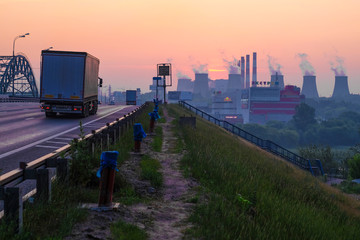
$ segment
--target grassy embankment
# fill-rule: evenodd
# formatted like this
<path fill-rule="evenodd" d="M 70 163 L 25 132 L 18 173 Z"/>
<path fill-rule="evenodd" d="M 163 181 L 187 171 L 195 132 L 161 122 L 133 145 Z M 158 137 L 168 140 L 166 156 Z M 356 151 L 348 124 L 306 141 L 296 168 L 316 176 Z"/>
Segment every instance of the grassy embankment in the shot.
<path fill-rule="evenodd" d="M 183 136 L 187 152 L 182 161 L 182 166 L 184 173 L 197 179 L 201 185 L 199 192 L 199 201 L 195 210 L 190 219 L 195 226 L 187 232 L 190 236 L 205 239 L 360 239 L 360 204 L 345 196 L 337 190 L 326 185 L 309 174 L 255 147 L 211 124 L 198 118 L 196 130 L 175 126 L 178 135 Z M 184 110 L 175 105 L 169 105 L 169 112 L 173 116 L 179 117 L 184 115 Z"/>
<path fill-rule="evenodd" d="M 9 224 L 0 223 L 0 239 L 61 239 L 69 234 L 74 224 L 85 219 L 87 215 L 86 210 L 78 208 L 79 204 L 92 202 L 97 203 L 99 191 L 98 188 L 99 181 L 96 176 L 96 172 L 99 167 L 101 151 L 97 149 L 95 156 L 91 158 L 90 153 L 85 155 L 87 168 L 83 171 L 78 173 L 88 176 L 88 178 L 82 176 L 82 181 L 75 184 L 71 181 L 66 183 L 62 182 L 54 182 L 52 188 L 52 199 L 50 203 L 44 203 L 36 201 L 33 203 L 25 203 L 24 208 L 24 224 L 22 233 L 15 235 L 14 230 Z M 142 200 L 128 183 L 117 174 L 115 182 L 113 202 L 121 202 L 125 204 L 131 204 Z M 133 136 L 133 130 L 129 129 L 117 144 L 110 146 L 109 150 L 114 150 L 119 151 L 118 162 L 118 167 L 121 167 L 122 162 L 129 158 L 134 145 Z M 153 110 L 153 105 L 149 105 L 138 118 L 136 122 L 142 123 L 144 129 L 147 133 L 149 125 L 149 118 L 148 113 Z M 131 233 L 134 229 L 126 224 L 118 223 L 111 227 L 114 233 L 124 231 L 120 228 L 128 229 Z"/>

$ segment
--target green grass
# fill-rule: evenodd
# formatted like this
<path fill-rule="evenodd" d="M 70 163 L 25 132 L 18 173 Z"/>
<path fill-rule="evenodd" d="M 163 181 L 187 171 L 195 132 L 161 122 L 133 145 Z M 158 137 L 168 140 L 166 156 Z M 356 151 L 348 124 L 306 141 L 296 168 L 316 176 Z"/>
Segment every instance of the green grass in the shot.
<path fill-rule="evenodd" d="M 349 181 L 344 181 L 339 184 L 334 187 L 336 187 L 340 189 L 342 191 L 349 194 L 360 194 L 360 184 Z"/>
<path fill-rule="evenodd" d="M 156 126 L 155 130 L 155 134 L 156 134 L 153 138 L 153 140 L 151 144 L 151 146 L 153 150 L 153 151 L 157 152 L 161 152 L 162 149 L 163 135 L 162 127 L 160 126 Z"/>
<path fill-rule="evenodd" d="M 161 167 L 161 165 L 159 161 L 148 156 L 149 155 L 144 155 L 141 160 L 140 164 L 141 170 L 141 175 L 142 179 L 147 180 L 149 180 L 152 186 L 158 188 L 162 186 L 163 182 L 163 177 L 159 170 Z"/>
<path fill-rule="evenodd" d="M 23 222 L 23 232 L 20 234 L 14 234 L 15 232 L 11 225 L 4 222 L 0 222 L 0 239 L 61 239 L 70 233 L 74 224 L 86 218 L 86 210 L 78 208 L 80 203 L 96 203 L 98 200 L 99 189 L 98 188 L 99 180 L 95 175 L 100 163 L 100 157 L 101 151 L 97 147 L 95 157 L 90 157 L 90 151 L 87 156 L 92 165 L 91 169 L 86 169 L 92 173 L 82 175 L 82 177 L 87 176 L 87 179 L 83 178 L 79 184 L 60 183 L 56 182 L 52 184 L 52 198 L 51 202 L 47 204 L 35 201 L 33 204 L 25 203 L 24 207 Z M 140 199 L 128 183 L 117 174 L 116 176 L 114 190 L 114 201 L 117 200 L 125 204 L 132 204 L 140 201 Z M 119 151 L 118 162 L 118 168 L 120 168 L 122 163 L 130 157 L 130 153 L 134 145 L 133 132 L 131 127 L 122 137 L 116 145 L 110 146 L 110 151 L 114 150 Z M 148 129 L 148 113 L 154 107 L 150 105 L 143 112 L 135 122 L 141 122 L 146 132 Z"/>
<path fill-rule="evenodd" d="M 204 200 L 199 200 L 194 212 L 189 219 L 195 226 L 187 232 L 193 237 L 203 239 L 360 239 L 360 205 L 353 200 L 344 196 L 336 190 L 324 184 L 306 172 L 301 170 L 246 144 L 215 126 L 198 118 L 196 130 L 189 128 L 181 128 L 181 133 L 185 141 L 188 152 L 182 160 L 182 166 L 184 173 L 197 179 L 202 184 L 202 190 L 198 192 L 203 196 Z M 178 117 L 184 115 L 184 110 L 175 105 L 171 105 L 171 114 Z M 245 205 L 239 199 L 239 195 L 250 203 Z"/>
<path fill-rule="evenodd" d="M 0 231 L 0 239 L 45 239 L 56 238 L 60 239 L 66 236 L 70 233 L 72 228 L 75 223 L 85 219 L 87 214 L 85 210 L 78 208 L 78 200 L 91 198 L 94 192 L 85 190 L 78 186 L 71 186 L 61 183 L 55 182 L 52 187 L 52 200 L 50 203 L 46 204 L 42 202 L 26 203 L 25 202 L 23 216 L 23 232 L 18 235 L 14 235 L 14 229 L 8 228 L 8 233 Z"/>
<path fill-rule="evenodd" d="M 148 239 L 147 233 L 136 226 L 126 223 L 122 221 L 120 221 L 116 223 L 111 225 L 111 231 L 112 235 L 115 240 L 143 240 Z"/>
<path fill-rule="evenodd" d="M 177 120 L 173 120 L 171 124 L 172 124 L 172 132 L 173 132 L 176 139 L 175 145 L 170 149 L 170 152 L 175 153 L 180 153 L 185 149 L 185 145 L 183 141 L 181 136 L 180 127 Z"/>

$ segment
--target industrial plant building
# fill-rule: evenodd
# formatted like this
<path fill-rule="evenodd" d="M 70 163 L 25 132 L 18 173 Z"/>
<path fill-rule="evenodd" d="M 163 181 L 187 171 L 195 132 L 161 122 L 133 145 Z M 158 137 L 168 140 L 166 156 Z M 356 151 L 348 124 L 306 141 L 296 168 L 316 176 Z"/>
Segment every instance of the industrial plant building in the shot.
<path fill-rule="evenodd" d="M 255 123 L 264 124 L 269 121 L 273 120 L 286 122 L 292 119 L 298 105 L 306 99 L 318 100 L 319 96 L 316 83 L 316 76 L 310 74 L 303 77 L 303 82 L 301 92 L 299 87 L 285 84 L 284 76 L 279 72 L 271 71 L 270 81 L 257 82 L 257 55 L 255 51 L 252 56 L 252 78 L 250 82 L 250 55 L 243 56 L 239 62 L 234 65 L 236 71 L 229 71 L 228 79 L 209 80 L 207 73 L 195 73 L 195 80 L 185 79 L 179 79 L 177 91 L 182 92 L 193 92 L 192 105 L 196 106 L 218 118 L 233 123 Z M 336 76 L 332 99 L 341 101 L 354 99 L 358 99 L 358 95 L 350 95 L 347 76 Z M 174 99 L 181 98 L 179 94 L 174 94 Z"/>

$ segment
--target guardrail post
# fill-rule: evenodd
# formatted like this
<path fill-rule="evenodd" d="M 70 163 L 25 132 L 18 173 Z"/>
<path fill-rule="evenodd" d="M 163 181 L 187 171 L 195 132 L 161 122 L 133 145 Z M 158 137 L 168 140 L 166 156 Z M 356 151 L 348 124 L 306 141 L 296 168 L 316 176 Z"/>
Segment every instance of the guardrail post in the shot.
<path fill-rule="evenodd" d="M 109 132 L 106 133 L 107 143 L 107 149 L 109 150 L 110 143 L 110 139 Z"/>
<path fill-rule="evenodd" d="M 68 163 L 67 159 L 57 159 L 56 166 L 57 164 L 56 170 L 57 168 L 57 177 L 59 180 L 60 181 L 67 181 L 68 175 Z"/>
<path fill-rule="evenodd" d="M 37 194 L 37 198 L 47 202 L 51 200 L 51 179 L 49 169 L 38 169 L 36 172 L 36 178 Z"/>
<path fill-rule="evenodd" d="M 18 187 L 12 187 L 8 188 L 4 188 L 4 213 L 5 221 L 7 221 L 11 222 L 15 224 L 15 231 L 20 232 L 22 228 L 23 224 L 23 209 L 22 192 L 20 188 Z"/>

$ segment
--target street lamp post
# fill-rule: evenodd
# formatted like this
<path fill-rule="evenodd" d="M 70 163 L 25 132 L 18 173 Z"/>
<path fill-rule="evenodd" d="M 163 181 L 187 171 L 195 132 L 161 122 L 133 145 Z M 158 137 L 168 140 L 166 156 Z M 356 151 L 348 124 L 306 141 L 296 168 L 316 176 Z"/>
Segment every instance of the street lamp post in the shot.
<path fill-rule="evenodd" d="M 14 56 L 15 47 L 15 41 L 19 38 L 24 38 L 31 33 L 25 33 L 24 35 L 20 35 L 14 38 L 13 45 L 13 58 L 15 55 Z M 15 96 L 15 63 L 12 64 L 13 68 L 12 70 L 13 70 L 12 74 L 13 78 L 13 96 Z"/>
<path fill-rule="evenodd" d="M 31 33 L 27 33 L 23 35 L 20 35 L 16 37 L 15 38 L 13 42 L 13 57 L 14 55 L 15 45 L 15 41 L 19 38 L 24 38 Z"/>

